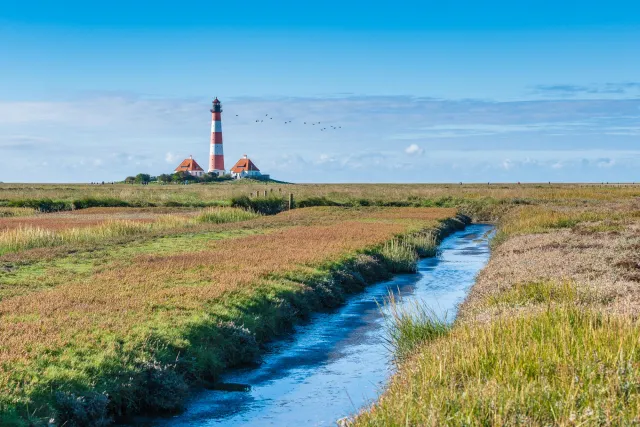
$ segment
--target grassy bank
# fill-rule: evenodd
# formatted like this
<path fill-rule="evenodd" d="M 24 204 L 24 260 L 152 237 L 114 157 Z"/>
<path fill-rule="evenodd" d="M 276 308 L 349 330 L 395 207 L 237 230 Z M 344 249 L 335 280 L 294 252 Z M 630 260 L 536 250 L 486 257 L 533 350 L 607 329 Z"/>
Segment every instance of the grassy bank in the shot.
<path fill-rule="evenodd" d="M 450 209 L 376 208 L 346 209 L 316 208 L 299 210 L 244 222 L 217 224 L 217 211 L 206 211 L 189 221 L 208 222 L 207 234 L 217 233 L 218 238 L 195 240 L 203 230 L 178 230 L 173 234 L 164 234 L 121 247 L 117 240 L 105 240 L 98 249 L 77 252 L 71 257 L 56 252 L 45 262 L 28 254 L 45 249 L 24 249 L 0 258 L 5 270 L 0 281 L 17 286 L 38 271 L 62 272 L 63 281 L 52 281 L 49 288 L 33 290 L 0 300 L 0 340 L 0 425 L 45 424 L 52 417 L 57 425 L 106 425 L 119 417 L 134 413 L 173 411 L 180 409 L 191 385 L 211 383 L 228 366 L 258 362 L 262 343 L 289 330 L 294 321 L 317 309 L 339 305 L 347 294 L 394 273 L 413 270 L 418 252 L 429 255 L 440 237 L 464 224 L 465 218 L 449 220 L 456 212 Z"/>
<path fill-rule="evenodd" d="M 391 334 L 398 353 L 399 371 L 379 401 L 352 421 L 354 425 L 633 425 L 640 422 L 640 326 L 637 319 L 639 304 L 638 248 L 640 223 L 636 201 L 595 202 L 591 201 L 573 206 L 562 203 L 514 208 L 501 218 L 499 235 L 490 262 L 479 276 L 452 327 L 446 327 L 424 308 L 420 317 L 396 312 Z"/>

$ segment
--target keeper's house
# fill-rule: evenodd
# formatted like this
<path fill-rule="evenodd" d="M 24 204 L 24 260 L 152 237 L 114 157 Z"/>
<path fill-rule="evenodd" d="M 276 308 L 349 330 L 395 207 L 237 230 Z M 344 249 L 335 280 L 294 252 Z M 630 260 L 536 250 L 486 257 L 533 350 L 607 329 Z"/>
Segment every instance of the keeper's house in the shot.
<path fill-rule="evenodd" d="M 268 179 L 270 175 L 265 175 L 261 173 L 257 166 L 245 155 L 230 169 L 231 177 L 238 179 L 245 178 L 264 179 Z"/>
<path fill-rule="evenodd" d="M 204 171 L 193 158 L 191 155 L 189 158 L 184 160 L 175 170 L 176 173 L 181 172 L 186 172 L 193 176 L 197 177 L 201 177 L 204 173 Z"/>

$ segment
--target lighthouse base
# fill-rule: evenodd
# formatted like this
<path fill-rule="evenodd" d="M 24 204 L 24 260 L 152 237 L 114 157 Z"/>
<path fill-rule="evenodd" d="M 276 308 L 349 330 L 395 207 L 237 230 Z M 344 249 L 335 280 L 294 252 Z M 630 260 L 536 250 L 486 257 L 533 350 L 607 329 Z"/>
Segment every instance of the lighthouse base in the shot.
<path fill-rule="evenodd" d="M 225 170 L 209 170 L 208 173 L 213 173 L 218 175 L 219 176 L 223 176 L 225 174 Z"/>

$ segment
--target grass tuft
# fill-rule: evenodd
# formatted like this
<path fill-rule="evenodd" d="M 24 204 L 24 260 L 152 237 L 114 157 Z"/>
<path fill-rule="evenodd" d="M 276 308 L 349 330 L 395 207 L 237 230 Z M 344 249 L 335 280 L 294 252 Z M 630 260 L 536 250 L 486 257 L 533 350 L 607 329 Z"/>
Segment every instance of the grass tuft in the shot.
<path fill-rule="evenodd" d="M 417 253 L 420 258 L 434 257 L 437 255 L 438 247 L 438 241 L 436 236 L 433 232 L 429 231 L 409 235 L 403 240 L 408 244 L 412 246 Z"/>
<path fill-rule="evenodd" d="M 386 325 L 386 341 L 394 352 L 397 361 L 403 362 L 420 344 L 448 334 L 450 327 L 445 318 L 441 318 L 431 309 L 425 304 L 418 301 L 409 306 L 404 305 L 401 300 L 398 300 L 394 294 L 390 292 L 385 305 L 384 310 Z"/>
<path fill-rule="evenodd" d="M 387 242 L 380 248 L 380 252 L 389 270 L 394 273 L 409 273 L 417 271 L 417 266 L 418 256 L 414 247 L 414 246 L 401 239 L 396 238 Z"/>

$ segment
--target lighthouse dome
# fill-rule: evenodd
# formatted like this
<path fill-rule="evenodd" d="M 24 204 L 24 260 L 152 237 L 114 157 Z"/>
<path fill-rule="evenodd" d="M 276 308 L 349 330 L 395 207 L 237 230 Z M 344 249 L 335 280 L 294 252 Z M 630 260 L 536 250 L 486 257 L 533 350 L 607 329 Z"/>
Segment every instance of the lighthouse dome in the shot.
<path fill-rule="evenodd" d="M 215 104 L 220 104 L 220 102 L 217 97 L 216 97 L 213 102 Z"/>

